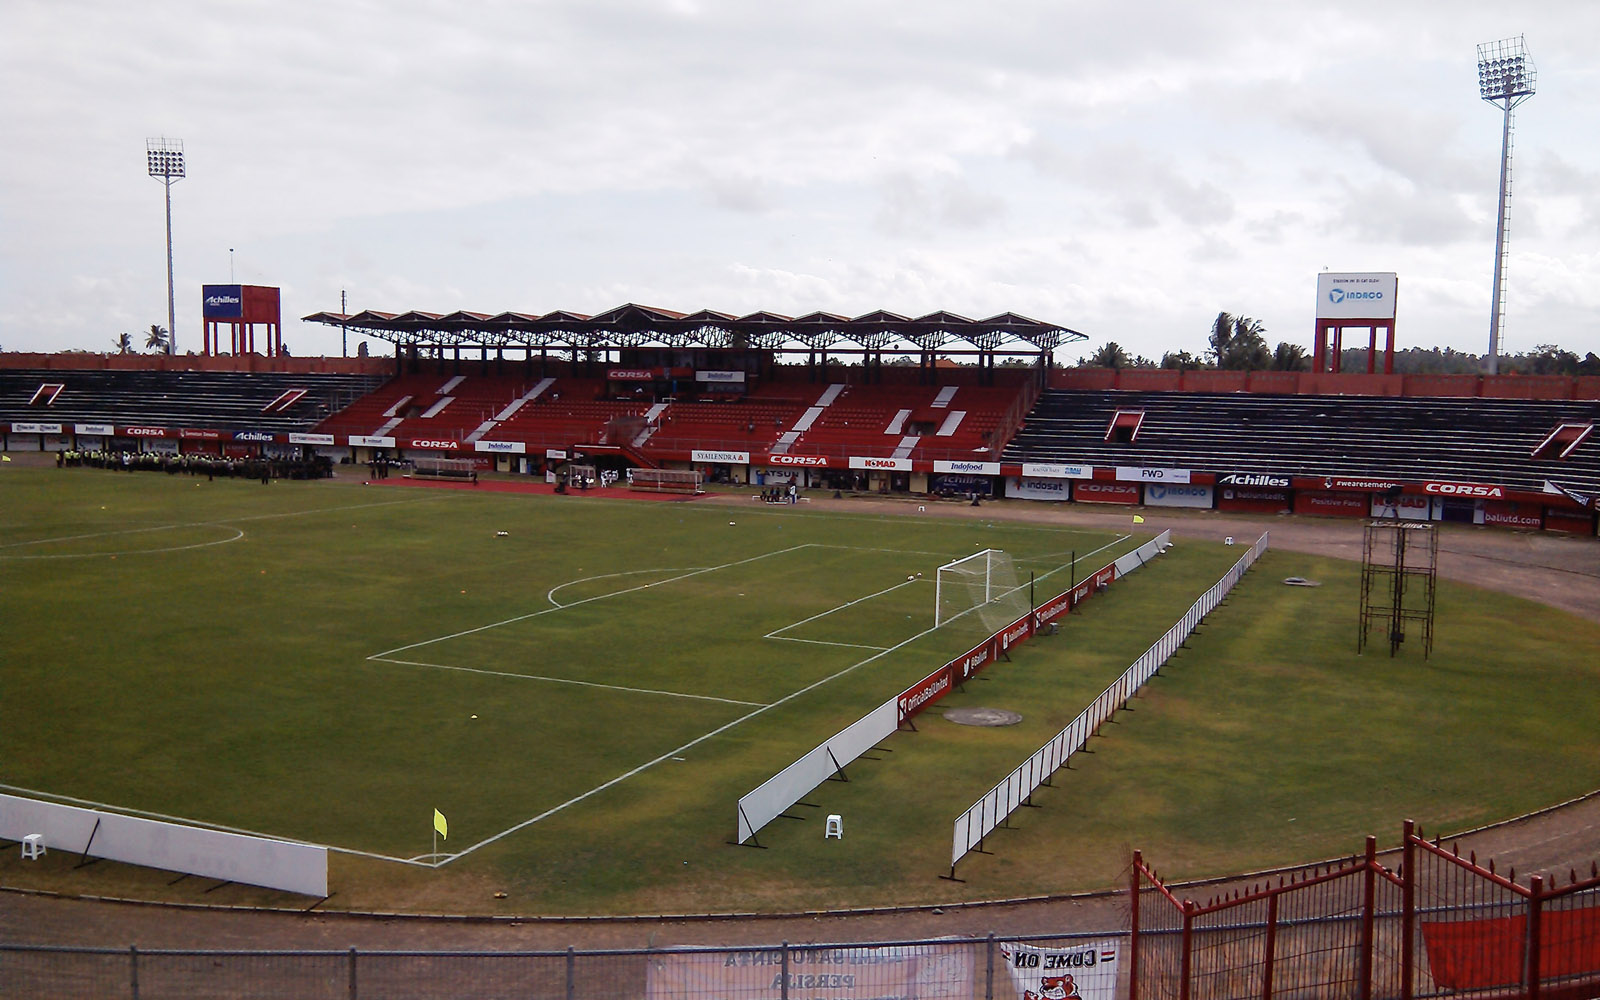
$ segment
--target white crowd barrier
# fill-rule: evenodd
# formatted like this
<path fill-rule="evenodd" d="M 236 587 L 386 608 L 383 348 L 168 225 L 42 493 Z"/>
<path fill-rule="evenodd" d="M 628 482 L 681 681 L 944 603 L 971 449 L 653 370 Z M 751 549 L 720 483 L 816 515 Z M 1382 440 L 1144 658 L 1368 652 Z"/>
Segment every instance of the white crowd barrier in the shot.
<path fill-rule="evenodd" d="M 742 844 L 762 828 L 843 767 L 893 733 L 898 725 L 898 695 L 846 728 L 741 798 L 738 803 L 738 843 Z"/>
<path fill-rule="evenodd" d="M 1268 547 L 1270 533 L 1264 533 L 1224 576 L 1198 599 L 1185 615 L 1115 680 L 1065 728 L 969 807 L 953 824 L 951 870 L 1059 768 L 1086 745 L 1089 738 L 1174 654 L 1205 616 L 1213 610 Z"/>
<path fill-rule="evenodd" d="M 737 807 L 737 841 L 740 845 L 838 771 L 897 730 L 901 721 L 924 709 L 1033 634 L 1036 626 L 1053 620 L 1094 593 L 1097 585 L 1107 584 L 1146 564 L 1172 544 L 1170 530 L 1163 532 L 996 633 L 838 733 L 741 798 Z"/>
<path fill-rule="evenodd" d="M 327 848 L 76 807 L 0 793 L 0 837 L 19 841 L 28 834 L 41 834 L 45 847 L 116 861 L 321 897 L 327 896 Z"/>

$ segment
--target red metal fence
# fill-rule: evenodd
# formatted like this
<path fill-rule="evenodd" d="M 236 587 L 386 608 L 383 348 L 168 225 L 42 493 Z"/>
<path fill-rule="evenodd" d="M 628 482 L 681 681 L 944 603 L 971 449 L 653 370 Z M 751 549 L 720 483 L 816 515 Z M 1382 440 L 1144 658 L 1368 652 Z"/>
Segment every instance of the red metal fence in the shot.
<path fill-rule="evenodd" d="M 1600 996 L 1600 869 L 1556 875 L 1533 874 L 1525 881 L 1423 837 L 1408 820 L 1396 869 L 1383 865 L 1370 836 L 1363 855 L 1256 884 L 1231 887 L 1203 903 L 1176 895 L 1136 853 L 1132 871 L 1128 994 L 1129 998 L 1257 998 L 1288 997 L 1415 998 L 1445 995 L 1500 1000 L 1572 1000 Z"/>

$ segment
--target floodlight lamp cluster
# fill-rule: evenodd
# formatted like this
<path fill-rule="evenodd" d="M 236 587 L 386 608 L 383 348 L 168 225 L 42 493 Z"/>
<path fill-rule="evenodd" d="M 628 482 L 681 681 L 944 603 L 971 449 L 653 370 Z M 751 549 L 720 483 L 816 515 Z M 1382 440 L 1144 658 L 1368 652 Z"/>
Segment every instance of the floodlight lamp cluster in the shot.
<path fill-rule="evenodd" d="M 1537 73 L 1522 36 L 1478 45 L 1478 72 L 1481 98 L 1487 102 L 1517 101 L 1535 94 Z"/>
<path fill-rule="evenodd" d="M 186 177 L 183 146 L 181 140 L 163 138 L 147 138 L 147 167 L 149 176 L 169 179 Z"/>

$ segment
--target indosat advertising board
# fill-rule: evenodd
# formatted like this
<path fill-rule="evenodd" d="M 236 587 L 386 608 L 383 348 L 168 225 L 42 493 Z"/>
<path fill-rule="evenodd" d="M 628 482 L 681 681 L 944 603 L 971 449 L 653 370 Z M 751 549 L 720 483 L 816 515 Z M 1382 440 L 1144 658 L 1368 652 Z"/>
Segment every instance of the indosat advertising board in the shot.
<path fill-rule="evenodd" d="M 1348 319 L 1393 320 L 1396 314 L 1397 274 L 1391 272 L 1335 273 L 1325 272 L 1317 275 L 1317 305 L 1316 318 L 1321 319 Z"/>

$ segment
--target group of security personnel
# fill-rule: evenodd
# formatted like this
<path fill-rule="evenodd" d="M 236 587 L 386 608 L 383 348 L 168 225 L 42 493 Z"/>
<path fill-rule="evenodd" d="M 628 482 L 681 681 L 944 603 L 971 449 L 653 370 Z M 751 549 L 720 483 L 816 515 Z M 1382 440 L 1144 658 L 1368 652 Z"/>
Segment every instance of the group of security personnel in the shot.
<path fill-rule="evenodd" d="M 129 471 L 156 471 L 177 474 L 203 475 L 210 479 L 220 476 L 234 478 L 259 479 L 264 483 L 273 478 L 309 479 L 332 477 L 332 460 L 320 455 L 298 460 L 272 459 L 263 457 L 239 458 L 204 453 L 162 454 L 143 452 L 100 450 L 65 450 L 57 452 L 57 467 L 88 467 Z"/>

